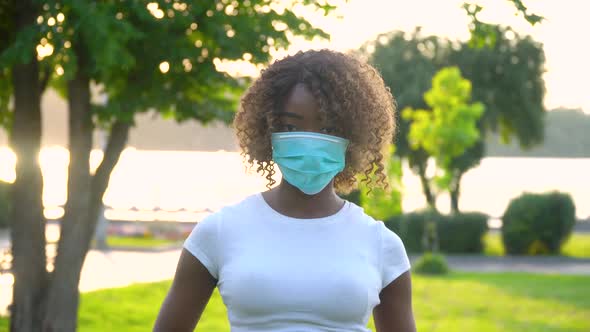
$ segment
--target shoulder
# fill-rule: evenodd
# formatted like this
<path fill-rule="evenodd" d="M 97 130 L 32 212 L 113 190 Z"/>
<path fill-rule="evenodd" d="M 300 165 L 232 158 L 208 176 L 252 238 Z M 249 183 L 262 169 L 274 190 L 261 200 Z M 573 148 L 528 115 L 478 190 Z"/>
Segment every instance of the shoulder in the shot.
<path fill-rule="evenodd" d="M 402 242 L 398 235 L 387 227 L 383 221 L 376 219 L 366 213 L 363 208 L 355 204 L 356 203 L 349 202 L 351 211 L 351 216 L 359 226 L 369 229 L 371 234 L 375 237 L 374 240 L 378 240 L 380 241 L 384 238 L 390 241 L 397 241 Z"/>
<path fill-rule="evenodd" d="M 246 217 L 250 215 L 257 210 L 258 200 L 257 193 L 246 197 L 238 202 L 224 206 L 220 209 L 204 217 L 199 223 L 210 224 L 219 224 L 224 223 L 228 220 L 232 221 L 237 220 L 242 220 Z"/>
<path fill-rule="evenodd" d="M 236 226 L 241 221 L 248 219 L 247 215 L 251 215 L 251 211 L 255 210 L 256 199 L 255 195 L 251 195 L 236 203 L 225 206 L 218 210 L 207 215 L 197 222 L 190 235 L 201 234 L 201 237 L 216 238 L 226 230 L 222 230 L 225 224 L 229 222 L 233 224 L 232 226 Z"/>
<path fill-rule="evenodd" d="M 252 202 L 253 197 L 249 196 L 241 201 L 224 207 L 218 211 L 208 215 L 198 222 L 184 242 L 183 247 L 189 251 L 194 256 L 207 268 L 212 276 L 217 279 L 219 271 L 224 262 L 225 251 L 228 247 L 223 243 L 232 240 L 233 234 L 239 234 L 244 228 L 239 225 L 244 225 L 243 220 L 252 219 L 247 216 L 253 208 L 252 205 L 256 202 Z M 232 222 L 231 227 L 227 227 L 227 222 Z"/>
<path fill-rule="evenodd" d="M 393 231 L 389 229 L 383 221 L 377 220 L 365 213 L 365 210 L 351 202 L 351 216 L 360 227 L 369 230 L 370 241 L 374 243 L 374 247 L 377 252 L 376 256 L 382 280 L 382 287 L 384 287 L 410 268 L 410 263 L 402 239 Z"/>

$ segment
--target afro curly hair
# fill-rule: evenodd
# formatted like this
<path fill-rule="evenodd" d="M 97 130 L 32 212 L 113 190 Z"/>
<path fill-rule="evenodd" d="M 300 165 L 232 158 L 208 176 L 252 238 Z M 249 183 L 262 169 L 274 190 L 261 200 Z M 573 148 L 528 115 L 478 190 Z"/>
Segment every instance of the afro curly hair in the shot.
<path fill-rule="evenodd" d="M 346 156 L 346 167 L 335 178 L 335 189 L 341 193 L 348 193 L 357 186 L 357 174 L 364 174 L 362 181 L 367 183 L 370 188 L 376 186 L 387 187 L 387 179 L 384 173 L 384 154 L 393 139 L 395 104 L 393 96 L 376 69 L 354 56 L 330 50 L 308 50 L 276 61 L 261 72 L 261 76 L 253 83 L 241 98 L 239 108 L 234 120 L 234 126 L 242 153 L 250 167 L 257 165 L 257 172 L 266 175 L 268 189 L 277 182 L 272 178 L 275 172 L 272 156 L 271 135 L 279 126 L 277 113 L 282 109 L 286 99 L 296 84 L 304 84 L 318 102 L 321 120 L 326 120 L 336 128 L 334 135 L 346 138 L 350 141 Z"/>

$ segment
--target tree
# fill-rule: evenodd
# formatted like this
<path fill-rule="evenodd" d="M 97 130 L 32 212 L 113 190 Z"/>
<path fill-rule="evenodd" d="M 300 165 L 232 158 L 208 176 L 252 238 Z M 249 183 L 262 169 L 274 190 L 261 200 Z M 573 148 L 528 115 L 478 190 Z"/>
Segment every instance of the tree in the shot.
<path fill-rule="evenodd" d="M 435 159 L 437 170 L 434 181 L 439 189 L 448 190 L 454 177 L 452 164 L 455 158 L 460 156 L 480 139 L 480 133 L 476 123 L 484 111 L 484 106 L 480 103 L 469 104 L 471 97 L 471 83 L 462 77 L 459 69 L 455 67 L 448 67 L 441 70 L 435 75 L 432 81 L 432 87 L 424 96 L 426 103 L 431 107 L 431 111 L 418 109 L 406 108 L 402 112 L 404 118 L 412 121 L 408 135 L 410 146 L 415 149 L 420 147 Z"/>
<path fill-rule="evenodd" d="M 11 314 L 16 318 L 15 323 L 11 323 L 11 331 L 41 331 L 40 319 L 44 313 L 46 292 L 49 276 L 46 269 L 45 240 L 45 229 L 41 198 L 42 186 L 42 176 L 37 160 L 41 137 L 41 119 L 40 100 L 41 90 L 44 80 L 41 76 L 34 45 L 30 41 L 35 38 L 36 32 L 33 27 L 41 6 L 31 1 L 6 1 L 0 1 L 0 30 L 1 39 L 0 50 L 5 57 L 10 45 L 19 49 L 20 57 L 9 66 L 5 65 L 0 66 L 0 78 L 2 89 L 0 103 L 0 116 L 3 125 L 9 125 L 10 143 L 18 159 L 15 171 L 17 179 L 13 185 L 11 198 L 12 214 L 10 225 L 13 258 L 12 269 L 15 280 L 13 288 L 13 298 L 19 301 L 11 308 Z M 8 112 L 10 94 L 14 99 L 14 108 L 17 112 Z M 18 32 L 20 43 L 15 45 Z"/>
<path fill-rule="evenodd" d="M 259 0 L 237 2 L 105 1 L 101 2 L 68 0 L 40 1 L 31 0 L 15 1 L 1 0 L 0 87 L 10 87 L 0 93 L 0 120 L 11 130 L 10 144 L 18 159 L 13 197 L 12 235 L 13 265 L 15 280 L 11 322 L 11 331 L 74 331 L 77 325 L 78 289 L 81 268 L 90 244 L 102 198 L 112 171 L 126 142 L 128 132 L 136 113 L 154 109 L 163 116 L 181 121 L 193 118 L 205 123 L 214 119 L 230 120 L 241 87 L 239 81 L 217 70 L 216 65 L 225 60 L 245 59 L 255 63 L 268 62 L 270 47 L 287 47 L 290 35 L 328 37 L 323 31 L 313 28 L 309 22 L 277 3 Z M 68 198 L 63 216 L 54 271 L 46 271 L 44 219 L 41 199 L 42 179 L 37 159 L 40 146 L 41 125 L 40 96 L 49 84 L 67 97 L 69 113 L 69 139 L 70 161 L 68 177 Z M 108 130 L 109 136 L 103 160 L 94 175 L 90 174 L 88 162 L 92 141 L 92 132 L 97 126 Z M 102 87 L 102 92 L 108 96 L 108 102 L 102 105 L 92 104 L 91 83 Z M 334 8 L 325 1 L 297 0 L 292 2 L 322 10 L 327 14 Z M 8 91 L 12 91 L 14 109 L 8 109 Z"/>
<path fill-rule="evenodd" d="M 381 35 L 375 41 L 367 43 L 362 51 L 381 72 L 386 83 L 392 90 L 398 104 L 398 110 L 407 107 L 426 109 L 422 96 L 430 87 L 430 80 L 436 71 L 446 66 L 457 66 L 466 78 L 472 82 L 473 90 L 473 100 L 481 102 L 486 106 L 486 111 L 478 123 L 483 138 L 470 148 L 462 155 L 455 158 L 452 164 L 455 176 L 450 187 L 452 211 L 458 210 L 461 176 L 471 168 L 478 165 L 485 152 L 484 137 L 491 132 L 501 132 L 505 139 L 516 138 L 523 148 L 527 149 L 542 141 L 544 124 L 543 119 L 545 111 L 543 107 L 544 84 L 542 78 L 544 59 L 542 46 L 527 35 L 523 37 L 506 27 L 494 27 L 495 43 L 493 47 L 472 48 L 468 43 L 453 42 L 433 36 L 421 36 L 419 28 L 411 34 L 400 32 L 393 32 Z M 411 150 L 406 139 L 410 122 L 400 117 L 396 145 L 396 154 L 407 160 L 410 167 L 421 179 L 424 194 L 430 208 L 435 205 L 432 185 L 426 177 L 427 153 L 421 149 Z M 374 53 L 367 52 L 374 47 Z"/>
<path fill-rule="evenodd" d="M 514 137 L 523 149 L 529 149 L 543 142 L 545 110 L 543 104 L 545 89 L 542 77 L 544 70 L 544 53 L 541 45 L 529 36 L 521 36 L 508 27 L 495 26 L 493 30 L 495 43 L 492 47 L 474 48 L 466 44 L 450 53 L 449 63 L 459 67 L 466 78 L 473 83 L 473 99 L 486 104 L 486 110 L 478 125 L 482 134 L 479 141 L 460 156 L 454 159 L 452 165 L 454 177 L 449 191 L 451 199 L 451 210 L 459 211 L 459 201 L 461 177 L 470 169 L 478 165 L 485 154 L 485 134 L 490 133 L 499 133 L 506 144 Z"/>
<path fill-rule="evenodd" d="M 362 46 L 360 53 L 368 56 L 369 60 L 380 72 L 385 82 L 391 89 L 396 100 L 398 110 L 408 107 L 424 109 L 427 107 L 422 95 L 430 88 L 432 78 L 438 69 L 444 67 L 447 63 L 449 49 L 446 42 L 434 36 L 422 37 L 418 27 L 412 34 L 408 35 L 402 32 L 392 32 L 380 35 L 375 42 L 370 42 Z M 429 206 L 434 207 L 435 203 L 435 196 L 426 175 L 426 165 L 429 155 L 422 149 L 413 149 L 408 145 L 407 134 L 410 123 L 396 112 L 396 121 L 399 127 L 396 137 L 396 143 L 395 153 L 400 157 L 407 160 L 410 168 L 420 177 L 423 191 Z M 374 52 L 368 52 L 374 48 Z"/>
<path fill-rule="evenodd" d="M 485 104 L 487 108 L 483 118 L 483 129 L 487 132 L 499 132 L 506 143 L 514 136 L 523 148 L 528 148 L 542 142 L 544 125 L 543 121 L 545 112 L 543 101 L 545 90 L 543 78 L 545 58 L 542 45 L 534 40 L 529 36 L 521 36 L 510 28 L 497 26 L 494 30 L 496 42 L 492 48 L 474 49 L 465 44 L 450 54 L 449 63 L 458 66 L 465 77 L 473 83 L 473 98 Z"/>

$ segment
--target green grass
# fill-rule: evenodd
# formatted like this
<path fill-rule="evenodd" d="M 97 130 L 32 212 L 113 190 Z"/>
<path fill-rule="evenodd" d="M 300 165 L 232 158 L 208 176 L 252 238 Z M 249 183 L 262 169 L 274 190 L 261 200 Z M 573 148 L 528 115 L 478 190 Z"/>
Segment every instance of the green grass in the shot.
<path fill-rule="evenodd" d="M 515 273 L 496 273 L 492 274 L 470 273 L 452 273 L 448 276 L 436 277 L 413 276 L 413 295 L 415 316 L 419 331 L 435 331 L 440 332 L 469 331 L 488 332 L 492 331 L 513 332 L 531 331 L 538 332 L 561 332 L 590 331 L 590 302 L 587 297 L 590 292 L 590 276 L 539 275 Z M 112 289 L 82 294 L 79 322 L 79 332 L 118 331 L 149 331 L 170 285 L 168 281 L 150 284 L 141 284 L 119 289 Z M 205 311 L 196 331 L 229 331 L 225 308 L 219 295 L 216 290 Z M 0 332 L 7 331 L 6 319 L 0 319 Z M 371 322 L 369 326 L 374 330 Z"/>
<path fill-rule="evenodd" d="M 562 254 L 566 256 L 585 258 L 590 258 L 590 234 L 584 233 L 573 233 L 562 248 Z M 505 253 L 502 242 L 500 233 L 491 234 L 493 233 L 487 233 L 484 239 L 485 248 L 483 252 L 487 255 L 496 256 L 501 256 Z"/>
<path fill-rule="evenodd" d="M 484 254 L 491 256 L 504 256 L 505 252 L 500 233 L 492 233 L 488 232 L 484 237 Z"/>
<path fill-rule="evenodd" d="M 107 244 L 112 247 L 129 247 L 146 248 L 150 248 L 173 244 L 179 242 L 165 239 L 154 238 L 148 237 L 140 237 L 118 236 L 108 236 L 107 239 Z"/>
<path fill-rule="evenodd" d="M 576 234 L 572 234 L 568 241 L 564 245 L 562 249 L 563 254 L 568 256 L 579 257 L 590 258 L 590 234 L 586 233 L 581 234 L 580 233 Z"/>

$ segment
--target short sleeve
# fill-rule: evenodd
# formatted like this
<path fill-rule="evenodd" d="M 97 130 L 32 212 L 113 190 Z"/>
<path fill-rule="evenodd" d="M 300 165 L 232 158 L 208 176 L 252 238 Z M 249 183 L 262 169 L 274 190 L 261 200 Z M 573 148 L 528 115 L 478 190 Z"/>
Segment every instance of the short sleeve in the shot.
<path fill-rule="evenodd" d="M 187 250 L 203 264 L 214 278 L 218 279 L 220 251 L 219 236 L 219 230 L 221 219 L 219 212 L 210 215 L 206 217 L 195 226 L 185 241 L 183 247 Z"/>
<path fill-rule="evenodd" d="M 402 274 L 410 269 L 410 262 L 403 243 L 398 235 L 386 227 L 384 223 L 380 221 L 381 245 L 381 273 L 382 287 L 383 289 Z"/>

